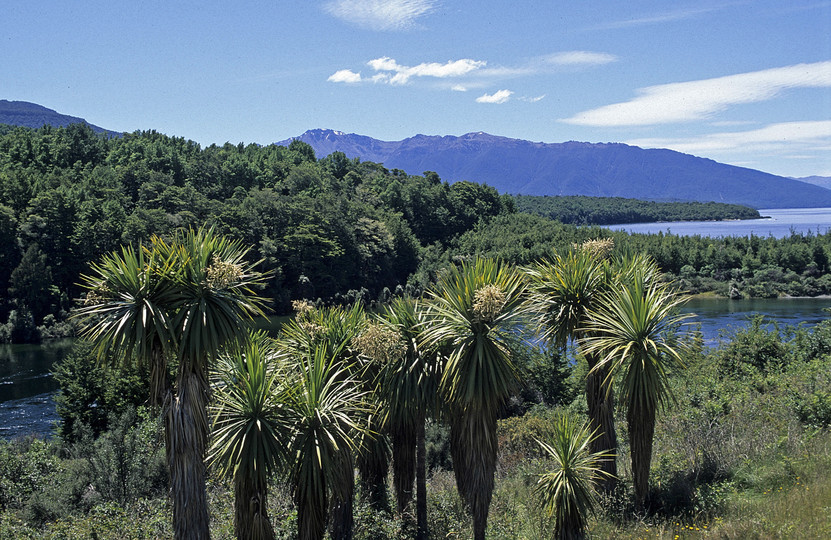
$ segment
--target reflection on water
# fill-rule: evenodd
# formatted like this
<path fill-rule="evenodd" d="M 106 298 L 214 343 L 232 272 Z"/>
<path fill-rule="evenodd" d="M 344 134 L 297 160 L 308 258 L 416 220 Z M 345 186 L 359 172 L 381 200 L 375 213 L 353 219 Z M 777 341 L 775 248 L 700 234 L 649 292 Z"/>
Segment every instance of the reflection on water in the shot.
<path fill-rule="evenodd" d="M 8 344 L 0 345 L 0 403 L 12 400 L 16 400 L 50 392 L 57 390 L 57 383 L 50 377 L 53 364 L 59 361 L 71 350 L 73 340 L 59 340 L 38 345 Z"/>
<path fill-rule="evenodd" d="M 51 375 L 52 366 L 63 358 L 71 349 L 73 340 L 60 340 L 38 345 L 6 344 L 0 345 L 0 437 L 9 438 L 34 434 L 43 437 L 51 436 L 53 426 L 58 420 L 53 396 L 58 387 Z"/>

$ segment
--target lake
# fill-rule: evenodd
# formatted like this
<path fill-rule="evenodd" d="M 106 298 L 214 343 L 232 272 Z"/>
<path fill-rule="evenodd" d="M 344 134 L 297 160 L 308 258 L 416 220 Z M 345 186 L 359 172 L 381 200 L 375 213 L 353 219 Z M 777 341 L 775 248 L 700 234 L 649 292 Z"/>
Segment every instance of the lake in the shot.
<path fill-rule="evenodd" d="M 723 298 L 695 297 L 684 305 L 682 312 L 695 314 L 697 316 L 688 322 L 699 324 L 706 346 L 716 346 L 720 332 L 746 326 L 749 319 L 755 314 L 761 314 L 783 326 L 804 324 L 810 327 L 830 317 L 823 309 L 831 308 L 831 298 L 798 298 L 730 300 Z"/>
<path fill-rule="evenodd" d="M 73 340 L 61 340 L 41 345 L 5 344 L 0 345 L 0 437 L 11 438 L 21 435 L 34 434 L 41 436 L 51 436 L 52 426 L 58 419 L 52 395 L 58 388 L 57 382 L 51 376 L 52 365 L 59 361 L 71 350 Z"/>
<path fill-rule="evenodd" d="M 713 237 L 736 236 L 772 236 L 778 238 L 789 236 L 793 232 L 800 234 L 823 234 L 831 230 L 831 208 L 800 208 L 796 209 L 759 209 L 760 214 L 767 217 L 763 219 L 747 220 L 719 221 L 654 222 L 650 223 L 608 225 L 604 227 L 614 230 L 623 230 L 630 233 L 656 233 L 661 232 L 684 236 L 700 235 Z"/>
<path fill-rule="evenodd" d="M 51 435 L 53 426 L 58 420 L 53 399 L 57 386 L 50 373 L 52 365 L 64 357 L 71 348 L 71 339 L 42 345 L 0 345 L 0 437 L 9 438 L 31 434 L 47 437 Z M 697 314 L 691 322 L 699 324 L 706 344 L 715 347 L 720 332 L 724 329 L 737 328 L 746 324 L 749 317 L 756 313 L 761 313 L 784 324 L 795 325 L 799 324 L 814 325 L 829 316 L 822 309 L 831 307 L 831 298 L 807 298 L 732 300 L 721 298 L 693 298 L 684 307 L 683 312 Z M 260 327 L 274 329 L 274 323 Z"/>

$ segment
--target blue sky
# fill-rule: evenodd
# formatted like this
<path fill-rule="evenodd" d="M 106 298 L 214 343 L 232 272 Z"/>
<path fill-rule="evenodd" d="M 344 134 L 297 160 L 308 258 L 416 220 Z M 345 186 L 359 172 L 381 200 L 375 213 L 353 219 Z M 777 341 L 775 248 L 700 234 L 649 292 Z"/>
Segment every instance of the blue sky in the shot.
<path fill-rule="evenodd" d="M 463 0 L 182 1 L 68 1 L 7 0 L 0 22 L 0 99 L 31 101 L 113 130 L 152 129 L 202 143 L 268 143 L 292 137 L 312 128 L 329 128 L 392 141 L 418 134 L 455 135 L 478 131 L 536 141 L 622 142 L 645 147 L 663 147 L 786 176 L 831 175 L 831 1 L 815 0 L 582 2 Z"/>

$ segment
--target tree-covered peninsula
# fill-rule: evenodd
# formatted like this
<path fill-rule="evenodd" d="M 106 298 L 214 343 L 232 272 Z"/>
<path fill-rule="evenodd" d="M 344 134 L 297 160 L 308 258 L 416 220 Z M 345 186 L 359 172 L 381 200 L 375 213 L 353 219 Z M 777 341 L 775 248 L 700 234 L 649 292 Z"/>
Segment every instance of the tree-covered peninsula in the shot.
<path fill-rule="evenodd" d="M 538 215 L 567 224 L 582 225 L 608 225 L 653 222 L 688 221 L 715 221 L 745 219 L 757 219 L 761 217 L 758 210 L 743 205 L 711 202 L 669 202 L 647 201 L 618 197 L 562 196 L 546 196 L 514 195 L 518 211 Z"/>

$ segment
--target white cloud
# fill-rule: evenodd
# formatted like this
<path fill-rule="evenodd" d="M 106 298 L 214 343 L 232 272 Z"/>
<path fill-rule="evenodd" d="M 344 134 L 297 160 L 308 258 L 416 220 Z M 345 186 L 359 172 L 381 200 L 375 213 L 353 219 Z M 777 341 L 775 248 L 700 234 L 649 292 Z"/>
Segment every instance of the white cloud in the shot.
<path fill-rule="evenodd" d="M 475 99 L 475 101 L 479 103 L 501 104 L 507 102 L 510 98 L 513 93 L 512 91 L 505 89 L 497 91 L 493 94 L 485 94 Z"/>
<path fill-rule="evenodd" d="M 325 4 L 324 9 L 330 14 L 347 22 L 369 29 L 386 31 L 407 29 L 413 27 L 417 19 L 431 12 L 436 4 L 436 0 L 334 0 Z"/>
<path fill-rule="evenodd" d="M 396 60 L 388 57 L 382 57 L 371 60 L 367 63 L 373 70 L 381 72 L 378 81 L 396 85 L 407 84 L 412 77 L 452 78 L 468 74 L 485 66 L 487 62 L 468 59 L 463 59 L 447 62 L 442 64 L 437 62 L 419 64 L 415 66 L 406 66 L 398 64 Z"/>
<path fill-rule="evenodd" d="M 344 69 L 336 72 L 330 76 L 327 80 L 331 82 L 352 83 L 357 83 L 361 82 L 361 75 L 352 71 L 348 69 Z"/>
<path fill-rule="evenodd" d="M 400 67 L 395 60 L 388 57 L 383 57 L 374 59 L 367 62 L 367 64 L 373 69 L 377 71 L 397 71 Z"/>
<path fill-rule="evenodd" d="M 546 73 L 553 73 L 562 71 L 567 68 L 575 68 L 601 65 L 617 61 L 618 57 L 612 54 L 587 51 L 564 51 L 531 58 L 525 62 L 512 66 L 496 66 L 478 70 L 475 74 L 478 78 L 491 81 L 495 81 Z"/>
<path fill-rule="evenodd" d="M 831 119 L 820 121 L 809 121 L 778 123 L 769 125 L 755 130 L 713 133 L 691 138 L 647 138 L 629 140 L 627 144 L 650 148 L 668 148 L 681 152 L 696 154 L 740 151 L 762 151 L 766 152 L 781 151 L 795 152 L 810 151 L 821 151 L 824 146 L 831 145 Z"/>
<path fill-rule="evenodd" d="M 617 56 L 606 53 L 599 53 L 588 51 L 567 51 L 552 54 L 542 58 L 546 63 L 563 66 L 586 65 L 601 65 L 617 61 Z"/>
<path fill-rule="evenodd" d="M 457 84 L 451 87 L 452 92 L 453 91 L 461 92 L 465 92 L 467 91 L 467 87 L 463 85 Z"/>
<path fill-rule="evenodd" d="M 710 123 L 711 126 L 718 127 L 730 127 L 745 126 L 757 124 L 757 122 L 750 121 L 736 120 L 734 121 L 727 120 L 723 121 L 715 121 Z"/>
<path fill-rule="evenodd" d="M 543 95 L 532 97 L 525 97 L 519 98 L 520 100 L 531 103 L 535 103 L 540 101 L 546 97 L 545 93 Z"/>
<path fill-rule="evenodd" d="M 690 121 L 704 119 L 733 105 L 752 103 L 772 99 L 787 89 L 805 87 L 831 87 L 831 61 L 810 64 L 801 64 L 710 79 L 660 85 L 639 89 L 640 96 L 630 101 L 608 105 L 580 113 L 563 121 L 571 124 L 602 127 L 648 125 Z"/>

